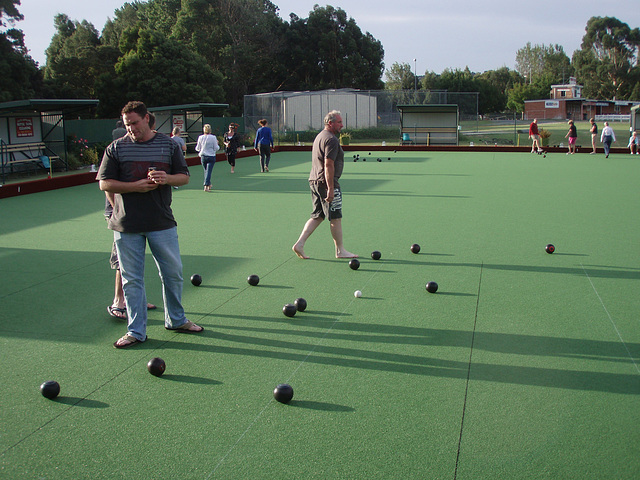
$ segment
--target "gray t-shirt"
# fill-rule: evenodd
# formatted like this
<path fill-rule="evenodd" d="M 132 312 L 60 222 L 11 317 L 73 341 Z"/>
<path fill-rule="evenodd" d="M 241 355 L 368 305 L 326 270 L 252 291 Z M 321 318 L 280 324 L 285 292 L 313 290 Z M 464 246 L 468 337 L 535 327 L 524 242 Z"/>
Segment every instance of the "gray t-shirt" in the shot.
<path fill-rule="evenodd" d="M 344 152 L 341 147 L 338 138 L 332 133 L 325 129 L 316 136 L 313 144 L 312 153 L 312 166 L 309 178 L 309 182 L 318 183 L 325 183 L 325 177 L 324 158 L 331 158 L 334 162 L 334 188 L 341 188 L 338 181 L 343 171 L 344 165 Z"/>
<path fill-rule="evenodd" d="M 116 127 L 112 132 L 112 140 L 116 140 L 122 137 L 127 134 L 127 130 L 125 128 L 121 127 Z"/>
<path fill-rule="evenodd" d="M 184 151 L 186 147 L 186 144 L 185 139 L 179 136 L 174 136 L 170 138 L 180 147 L 181 151 Z"/>
<path fill-rule="evenodd" d="M 166 135 L 157 132 L 152 139 L 146 142 L 135 142 L 127 135 L 113 142 L 106 149 L 96 179 L 101 180 L 117 180 L 127 182 L 134 182 L 147 177 L 149 166 L 173 174 L 190 174 L 180 147 Z M 113 230 L 125 233 L 137 233 L 169 229 L 177 225 L 171 209 L 172 189 L 170 185 L 159 185 L 158 188 L 145 193 L 135 193 L 115 194 L 113 213 L 107 226 Z"/>

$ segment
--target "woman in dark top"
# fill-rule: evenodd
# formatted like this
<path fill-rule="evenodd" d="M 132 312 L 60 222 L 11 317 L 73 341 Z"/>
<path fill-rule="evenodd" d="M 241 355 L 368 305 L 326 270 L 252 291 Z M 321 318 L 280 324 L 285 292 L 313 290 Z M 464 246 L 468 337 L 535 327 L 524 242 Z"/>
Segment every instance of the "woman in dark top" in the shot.
<path fill-rule="evenodd" d="M 225 147 L 226 157 L 228 162 L 231 167 L 231 173 L 234 173 L 235 165 L 235 160 L 237 152 L 239 146 L 238 133 L 237 134 L 238 125 L 232 122 L 229 126 L 229 131 L 224 134 L 223 140 Z"/>
<path fill-rule="evenodd" d="M 572 119 L 568 121 L 569 126 L 569 130 L 565 138 L 568 138 L 569 143 L 567 155 L 576 153 L 577 130 Z"/>
<path fill-rule="evenodd" d="M 266 119 L 262 119 L 257 122 L 261 127 L 257 130 L 253 148 L 260 154 L 260 160 L 261 172 L 269 172 L 269 166 L 271 151 L 274 143 L 271 129 L 267 125 L 268 123 Z"/>

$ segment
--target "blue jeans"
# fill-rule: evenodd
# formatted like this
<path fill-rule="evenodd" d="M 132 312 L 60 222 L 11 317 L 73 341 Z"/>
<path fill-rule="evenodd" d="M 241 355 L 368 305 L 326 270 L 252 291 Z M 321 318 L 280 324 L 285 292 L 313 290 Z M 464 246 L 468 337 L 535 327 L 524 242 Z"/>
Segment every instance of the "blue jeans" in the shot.
<path fill-rule="evenodd" d="M 610 136 L 604 136 L 603 139 L 603 143 L 605 155 L 609 155 L 612 142 L 613 138 Z"/>
<path fill-rule="evenodd" d="M 211 186 L 211 178 L 214 165 L 216 161 L 216 155 L 212 156 L 201 156 L 201 163 L 204 169 L 205 176 L 203 186 Z"/>
<path fill-rule="evenodd" d="M 165 328 L 177 328 L 186 323 L 187 319 L 181 301 L 183 284 L 182 267 L 178 241 L 177 226 L 166 230 L 138 233 L 128 233 L 114 232 L 114 239 L 119 259 L 128 319 L 128 334 L 143 342 L 146 338 L 147 316 L 147 301 L 144 280 L 145 254 L 147 241 L 157 267 L 162 283 L 163 297 L 165 316 Z"/>

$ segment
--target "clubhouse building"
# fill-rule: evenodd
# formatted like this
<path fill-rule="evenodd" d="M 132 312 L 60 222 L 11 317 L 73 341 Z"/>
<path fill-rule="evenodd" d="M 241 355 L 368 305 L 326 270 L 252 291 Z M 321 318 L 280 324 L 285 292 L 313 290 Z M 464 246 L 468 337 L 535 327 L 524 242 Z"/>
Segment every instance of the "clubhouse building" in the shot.
<path fill-rule="evenodd" d="M 640 105 L 638 101 L 597 100 L 582 98 L 583 85 L 578 85 L 575 78 L 571 77 L 568 84 L 556 85 L 551 85 L 550 99 L 534 100 L 525 101 L 525 116 L 529 121 L 535 118 L 542 119 L 564 119 L 587 120 L 593 117 L 599 120 L 617 120 L 628 121 L 632 106 Z"/>

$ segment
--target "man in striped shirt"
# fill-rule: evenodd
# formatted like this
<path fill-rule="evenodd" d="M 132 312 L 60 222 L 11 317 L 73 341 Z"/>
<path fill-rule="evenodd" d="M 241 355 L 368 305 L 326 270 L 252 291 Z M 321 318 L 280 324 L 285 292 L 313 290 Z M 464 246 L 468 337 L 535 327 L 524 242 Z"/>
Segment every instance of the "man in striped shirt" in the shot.
<path fill-rule="evenodd" d="M 149 125 L 149 115 L 143 102 L 130 102 L 122 109 L 122 118 L 128 134 L 111 143 L 105 151 L 97 177 L 101 190 L 113 194 L 113 212 L 108 225 L 114 232 L 114 239 L 119 259 L 128 318 L 128 333 L 114 343 L 115 348 L 126 348 L 146 340 L 147 314 L 147 305 L 144 281 L 144 261 L 147 241 L 158 266 L 162 282 L 166 329 L 187 333 L 199 333 L 204 329 L 187 319 L 181 301 L 183 281 L 176 222 L 171 209 L 172 186 L 183 186 L 189 182 L 189 172 L 183 155 L 178 145 L 168 137 L 151 129 Z"/>

